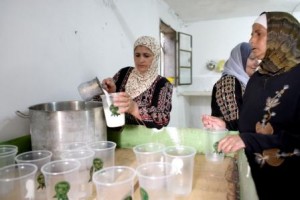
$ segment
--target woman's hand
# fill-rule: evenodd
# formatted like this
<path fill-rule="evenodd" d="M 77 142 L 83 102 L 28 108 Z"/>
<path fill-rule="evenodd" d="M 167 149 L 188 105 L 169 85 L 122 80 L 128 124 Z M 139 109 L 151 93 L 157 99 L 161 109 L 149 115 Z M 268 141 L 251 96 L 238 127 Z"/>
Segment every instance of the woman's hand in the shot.
<path fill-rule="evenodd" d="M 134 116 L 139 119 L 141 119 L 139 112 L 137 103 L 134 101 L 132 99 L 126 92 L 119 92 L 118 95 L 114 96 L 113 101 L 115 106 L 119 107 L 119 113 L 128 113 Z"/>
<path fill-rule="evenodd" d="M 243 148 L 245 148 L 245 145 L 243 141 L 239 135 L 227 135 L 219 141 L 218 148 L 219 153 L 221 150 L 224 153 L 228 153 L 235 152 Z"/>
<path fill-rule="evenodd" d="M 112 93 L 116 92 L 116 86 L 112 78 L 105 78 L 107 79 L 103 79 L 102 82 L 102 86 L 108 93 Z"/>
<path fill-rule="evenodd" d="M 216 129 L 226 129 L 226 126 L 225 122 L 221 119 L 220 118 L 208 115 L 203 115 L 202 117 L 202 121 L 203 125 L 205 128 Z"/>

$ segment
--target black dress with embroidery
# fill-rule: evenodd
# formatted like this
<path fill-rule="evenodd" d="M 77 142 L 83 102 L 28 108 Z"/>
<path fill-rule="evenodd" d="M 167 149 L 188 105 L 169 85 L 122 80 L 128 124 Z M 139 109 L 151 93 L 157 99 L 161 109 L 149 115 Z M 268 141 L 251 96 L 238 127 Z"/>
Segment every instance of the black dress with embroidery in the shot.
<path fill-rule="evenodd" d="M 143 121 L 138 120 L 133 116 L 127 113 L 125 119 L 127 124 L 144 125 L 149 128 L 155 128 L 160 129 L 163 127 L 168 125 L 170 120 L 170 114 L 172 107 L 172 99 L 173 85 L 164 77 L 158 75 L 154 82 L 152 84 L 150 88 L 149 88 L 138 96 L 133 99 L 138 104 L 139 110 L 140 115 Z M 130 74 L 134 68 L 132 67 L 126 67 L 121 69 L 118 73 L 115 74 L 113 78 L 117 88 L 116 91 L 119 92 L 124 92 L 126 84 Z"/>
<path fill-rule="evenodd" d="M 213 89 L 212 94 L 211 107 L 211 111 L 212 109 L 211 115 L 214 116 L 221 118 L 225 121 L 227 130 L 231 130 L 234 131 L 238 130 L 238 126 L 239 110 L 242 104 L 242 97 L 244 90 L 240 82 L 236 77 L 229 75 L 224 75 L 215 83 Z"/>
<path fill-rule="evenodd" d="M 300 146 L 300 64 L 287 72 L 277 75 L 272 76 L 263 74 L 256 72 L 249 80 L 244 96 L 243 105 L 240 111 L 239 127 L 240 135 L 246 146 L 245 151 L 252 173 L 259 199 L 273 200 L 274 199 L 299 199 L 300 163 L 300 158 L 299 154 Z"/>

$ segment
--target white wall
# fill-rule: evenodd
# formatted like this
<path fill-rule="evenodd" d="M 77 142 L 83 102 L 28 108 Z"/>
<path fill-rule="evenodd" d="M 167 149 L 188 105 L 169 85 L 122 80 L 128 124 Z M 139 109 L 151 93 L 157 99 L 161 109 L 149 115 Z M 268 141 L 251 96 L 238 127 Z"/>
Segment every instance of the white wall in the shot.
<path fill-rule="evenodd" d="M 257 16 L 247 17 L 218 20 L 203 21 L 189 24 L 187 24 L 187 32 L 193 36 L 193 84 L 190 86 L 181 86 L 177 89 L 177 93 L 184 91 L 211 91 L 214 83 L 216 82 L 221 75 L 221 73 L 210 71 L 206 68 L 206 63 L 210 60 L 226 60 L 229 56 L 232 48 L 241 42 L 246 42 L 250 40 L 252 25 Z M 178 115 L 178 126 L 200 128 L 202 127 L 201 120 L 202 114 L 211 114 L 210 104 L 211 98 L 206 96 L 190 97 L 184 97 L 179 95 L 177 99 L 185 110 L 185 115 Z M 300 11 L 292 14 L 299 20 L 300 18 Z M 258 12 L 259 15 L 262 12 Z"/>
<path fill-rule="evenodd" d="M 250 35 L 251 25 L 255 17 L 199 22 L 185 25 L 170 8 L 161 0 L 10 0 L 0 0 L 0 88 L 1 96 L 0 119 L 0 141 L 12 139 L 29 133 L 29 120 L 16 116 L 15 111 L 19 110 L 26 113 L 31 105 L 55 101 L 80 100 L 77 87 L 80 83 L 93 79 L 96 75 L 99 79 L 111 76 L 122 67 L 133 64 L 132 46 L 135 39 L 142 35 L 151 35 L 159 39 L 159 20 L 161 19 L 175 30 L 193 35 L 193 86 L 182 86 L 174 88 L 173 103 L 170 126 L 183 127 L 201 127 L 200 116 L 204 113 L 210 112 L 210 97 L 199 97 L 187 98 L 180 95 L 180 91 L 192 90 L 203 91 L 210 91 L 213 84 L 221 74 L 209 71 L 205 67 L 206 62 L 211 59 L 226 59 L 234 46 L 241 41 L 247 41 Z"/>
<path fill-rule="evenodd" d="M 19 110 L 26 113 L 31 105 L 56 101 L 81 100 L 76 87 L 81 83 L 92 79 L 96 76 L 100 79 L 114 75 L 121 67 L 133 65 L 133 43 L 138 36 L 145 35 L 151 35 L 159 39 L 159 22 L 160 18 L 180 32 L 181 22 L 168 8 L 162 1 L 157 0 L 41 0 L 0 0 L 0 87 L 1 94 L 0 129 L 0 142 L 24 135 L 29 134 L 29 120 L 17 117 L 14 111 Z"/>
<path fill-rule="evenodd" d="M 242 18 L 235 18 L 223 20 L 217 20 L 205 21 L 189 24 L 187 26 L 187 30 L 193 37 L 193 84 L 190 86 L 180 86 L 178 89 L 178 93 L 185 91 L 211 91 L 214 83 L 220 78 L 221 74 L 220 72 L 210 71 L 206 68 L 206 63 L 210 60 L 225 60 L 229 57 L 231 49 L 239 43 L 249 41 L 250 37 L 252 24 L 256 17 L 246 17 Z M 202 128 L 201 119 L 202 114 L 210 114 L 211 112 L 210 106 L 211 98 L 207 96 L 194 96 L 186 97 L 180 96 L 177 98 L 184 98 L 187 106 L 185 106 L 186 112 L 190 115 L 179 116 L 179 121 L 184 121 L 183 117 L 190 118 L 184 122 L 186 123 L 179 126 L 187 127 Z"/>

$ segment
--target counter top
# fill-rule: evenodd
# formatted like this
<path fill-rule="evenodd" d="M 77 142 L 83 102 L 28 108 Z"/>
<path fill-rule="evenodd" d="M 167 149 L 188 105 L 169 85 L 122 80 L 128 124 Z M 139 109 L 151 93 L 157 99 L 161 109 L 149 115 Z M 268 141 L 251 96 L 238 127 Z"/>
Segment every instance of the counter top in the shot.
<path fill-rule="evenodd" d="M 235 199 L 236 192 L 237 188 L 236 187 L 237 183 L 236 176 L 238 172 L 234 166 L 236 163 L 234 158 L 230 157 L 225 157 L 224 161 L 219 163 L 212 162 L 206 160 L 204 155 L 198 153 L 195 157 L 194 168 L 194 172 L 193 187 L 192 191 L 188 196 L 182 197 L 177 197 L 176 200 L 197 200 L 201 199 L 210 200 L 220 200 Z M 123 165 L 132 167 L 136 169 L 136 162 L 134 152 L 130 149 L 116 149 L 116 165 Z M 140 199 L 139 187 L 137 181 L 135 188 L 134 199 Z"/>
<path fill-rule="evenodd" d="M 117 143 L 116 158 L 116 165 L 135 166 L 135 158 L 133 155 L 132 147 L 138 144 L 149 142 L 157 142 L 164 143 L 166 146 L 171 145 L 185 145 L 194 147 L 198 150 L 195 158 L 193 192 L 188 197 L 175 199 L 179 200 L 206 199 L 204 200 L 215 199 L 220 200 L 227 199 L 226 195 L 231 194 L 235 189 L 231 190 L 232 186 L 234 189 L 236 186 L 235 182 L 230 182 L 228 178 L 232 178 L 236 177 L 235 170 L 230 169 L 236 166 L 233 156 L 229 155 L 227 156 L 222 164 L 218 165 L 215 163 L 208 163 L 203 155 L 206 151 L 207 147 L 206 143 L 207 135 L 204 130 L 195 128 L 184 128 L 166 127 L 160 130 L 146 128 L 143 126 L 126 125 L 125 127 L 117 129 L 108 129 L 107 138 L 110 141 L 114 141 Z M 247 200 L 257 200 L 254 184 L 252 179 L 244 152 L 240 150 L 237 161 L 239 180 L 239 191 L 240 199 Z M 2 142 L 2 144 L 10 144 L 17 145 L 20 153 L 31 150 L 31 141 L 30 134 L 22 137 L 7 141 Z M 139 200 L 139 190 L 136 189 L 135 196 L 137 196 L 136 200 Z M 229 134 L 238 134 L 238 132 L 229 132 Z M 228 196 L 228 200 L 232 198 Z M 236 194 L 234 192 L 231 196 Z"/>

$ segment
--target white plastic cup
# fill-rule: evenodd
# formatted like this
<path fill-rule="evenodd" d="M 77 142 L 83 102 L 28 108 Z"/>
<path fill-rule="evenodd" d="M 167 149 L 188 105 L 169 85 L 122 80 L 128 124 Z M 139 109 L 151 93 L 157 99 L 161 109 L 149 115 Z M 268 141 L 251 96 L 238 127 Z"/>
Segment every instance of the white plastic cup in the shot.
<path fill-rule="evenodd" d="M 101 95 L 104 112 L 107 126 L 110 127 L 119 127 L 124 125 L 125 123 L 125 114 L 123 113 L 118 113 L 118 107 L 114 106 L 113 101 L 114 96 L 116 96 L 119 94 L 117 93 L 106 93 L 105 95 Z"/>
<path fill-rule="evenodd" d="M 35 189 L 36 199 L 37 199 L 41 200 L 46 199 L 46 189 L 44 176 L 41 172 L 41 170 L 40 170 L 43 165 L 51 161 L 52 153 L 51 151 L 45 150 L 34 150 L 36 151 L 31 151 L 25 152 L 20 154 L 15 157 L 15 161 L 18 163 L 28 163 L 35 164 L 38 168 L 35 179 Z"/>
<path fill-rule="evenodd" d="M 137 145 L 133 147 L 133 151 L 134 151 L 136 157 L 137 165 L 139 165 L 151 162 L 162 162 L 163 160 L 163 151 L 165 147 L 165 145 L 160 143 L 145 143 L 143 144 Z"/>
<path fill-rule="evenodd" d="M 196 149 L 192 147 L 188 146 L 168 146 L 170 147 L 166 147 L 164 151 L 164 155 L 165 161 L 171 163 L 173 171 L 171 172 L 175 174 L 175 180 L 172 184 L 173 190 L 176 195 L 181 196 L 186 196 L 190 194 L 192 190 L 193 180 L 194 164 L 194 160 L 196 152 Z"/>
<path fill-rule="evenodd" d="M 33 200 L 38 199 L 35 195 L 35 176 L 38 169 L 36 165 L 28 163 L 20 163 L 18 164 L 14 164 L 10 165 L 0 168 L 0 194 L 1 200 L 15 200 L 28 199 Z"/>
<path fill-rule="evenodd" d="M 0 145 L 0 168 L 8 165 L 15 164 L 15 160 L 14 159 L 17 154 L 18 150 L 18 147 L 14 145 Z"/>
<path fill-rule="evenodd" d="M 86 199 L 91 198 L 92 194 L 93 185 L 92 180 L 92 175 L 90 172 L 93 164 L 93 160 L 95 153 L 95 152 L 89 149 L 77 149 L 75 150 L 68 150 L 62 151 L 61 156 L 62 159 L 66 159 L 77 160 L 80 162 L 79 177 L 80 184 L 79 187 L 79 195 L 82 199 Z"/>
<path fill-rule="evenodd" d="M 138 166 L 136 169 L 139 182 L 141 199 L 165 200 L 173 200 L 175 199 L 174 190 L 173 192 L 172 182 L 175 181 L 174 176 L 172 172 L 172 166 L 170 163 L 164 162 L 152 162 L 150 163 L 146 163 Z"/>
<path fill-rule="evenodd" d="M 224 153 L 220 152 L 217 152 L 217 143 L 224 137 L 228 134 L 228 130 L 226 129 L 206 129 L 207 137 L 207 148 L 205 154 L 207 160 L 209 161 L 218 162 L 222 162 L 224 159 Z"/>
<path fill-rule="evenodd" d="M 108 167 L 98 171 L 94 173 L 93 177 L 93 181 L 95 185 L 97 193 L 97 200 L 122 200 L 133 199 L 134 197 L 134 186 L 136 174 L 136 171 L 132 168 L 125 166 L 111 166 L 113 167 Z"/>
<path fill-rule="evenodd" d="M 47 195 L 47 200 L 60 199 L 68 199 L 77 200 L 80 198 L 79 193 L 79 183 L 80 185 L 79 174 L 80 162 L 76 160 L 55 160 L 57 161 L 52 161 L 42 166 L 41 170 L 45 178 L 46 190 Z"/>

